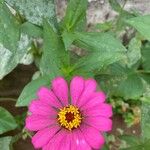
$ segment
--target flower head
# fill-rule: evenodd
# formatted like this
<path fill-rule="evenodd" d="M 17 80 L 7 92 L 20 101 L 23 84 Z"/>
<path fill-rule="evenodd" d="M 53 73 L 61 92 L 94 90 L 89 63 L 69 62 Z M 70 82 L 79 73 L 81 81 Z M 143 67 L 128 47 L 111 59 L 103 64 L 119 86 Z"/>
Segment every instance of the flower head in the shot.
<path fill-rule="evenodd" d="M 36 131 L 37 133 L 32 137 L 32 142 L 35 148 L 42 148 L 42 150 L 84 150 L 101 149 L 105 141 L 103 135 L 103 133 L 112 129 L 112 121 L 110 118 L 112 115 L 112 109 L 111 105 L 105 103 L 106 95 L 101 91 L 96 91 L 96 81 L 93 79 L 88 79 L 86 80 L 81 77 L 77 76 L 71 80 L 70 87 L 69 91 L 68 84 L 62 77 L 58 77 L 53 80 L 51 88 L 42 87 L 38 90 L 37 95 L 38 98 L 35 100 L 33 100 L 29 106 L 29 111 L 31 114 L 27 117 L 26 122 L 26 128 L 31 131 Z"/>

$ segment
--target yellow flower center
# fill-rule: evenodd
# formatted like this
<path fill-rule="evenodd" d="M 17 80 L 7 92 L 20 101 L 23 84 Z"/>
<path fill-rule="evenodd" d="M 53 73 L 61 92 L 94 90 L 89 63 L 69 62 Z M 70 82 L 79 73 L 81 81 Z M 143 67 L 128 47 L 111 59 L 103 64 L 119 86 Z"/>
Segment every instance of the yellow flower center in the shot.
<path fill-rule="evenodd" d="M 71 131 L 71 130 L 80 126 L 82 119 L 82 118 L 81 114 L 79 110 L 76 106 L 70 105 L 68 106 L 63 108 L 59 110 L 58 117 L 58 121 L 61 126 Z"/>

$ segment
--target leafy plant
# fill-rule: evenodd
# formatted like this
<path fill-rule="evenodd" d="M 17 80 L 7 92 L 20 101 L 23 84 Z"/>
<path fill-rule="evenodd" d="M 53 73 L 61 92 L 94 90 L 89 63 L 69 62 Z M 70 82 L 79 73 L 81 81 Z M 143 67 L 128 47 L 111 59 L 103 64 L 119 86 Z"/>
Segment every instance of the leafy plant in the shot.
<path fill-rule="evenodd" d="M 148 150 L 150 137 L 149 132 L 150 128 L 149 124 L 150 116 L 149 111 L 150 105 L 149 101 L 150 97 L 148 93 L 150 88 L 150 39 L 150 15 L 143 16 L 137 13 L 124 10 L 125 2 L 122 7 L 116 0 L 108 0 L 112 8 L 119 13 L 118 17 L 113 21 L 105 22 L 102 24 L 97 24 L 95 27 L 101 31 L 95 32 L 86 32 L 86 12 L 88 4 L 88 0 L 69 0 L 65 17 L 58 23 L 55 8 L 55 4 L 53 0 L 26 0 L 22 1 L 14 0 L 0 0 L 0 78 L 1 80 L 15 68 L 16 68 L 18 64 L 24 64 L 28 65 L 32 63 L 36 65 L 39 74 L 37 78 L 29 82 L 22 91 L 16 103 L 16 107 L 28 106 L 28 105 L 32 99 L 36 98 L 35 94 L 41 85 L 48 86 L 53 78 L 57 76 L 64 76 L 69 82 L 71 78 L 76 75 L 81 75 L 87 78 L 90 77 L 94 77 L 99 83 L 100 88 L 106 92 L 109 101 L 114 107 L 114 112 L 123 116 L 128 124 L 133 125 L 135 120 L 135 114 L 133 108 L 135 106 L 142 109 L 141 121 L 142 133 L 140 138 L 128 136 L 122 137 L 123 140 L 127 142 L 127 150 L 141 149 Z M 0 134 L 19 128 L 13 116 L 4 108 L 0 107 Z M 13 137 L 2 137 L 0 140 L 0 149 L 4 150 L 8 150 L 10 142 Z M 119 36 L 122 31 L 125 31 L 125 35 L 129 37 L 126 41 L 121 37 Z M 31 134 L 21 129 L 21 136 L 29 135 Z M 81 49 L 81 55 L 77 54 L 74 48 Z M 128 104 L 129 108 L 124 111 L 124 104 Z M 103 149 L 108 149 L 109 146 L 108 142 Z M 133 35 L 129 35 L 128 31 L 132 31 Z M 129 30 L 125 30 L 127 26 Z"/>

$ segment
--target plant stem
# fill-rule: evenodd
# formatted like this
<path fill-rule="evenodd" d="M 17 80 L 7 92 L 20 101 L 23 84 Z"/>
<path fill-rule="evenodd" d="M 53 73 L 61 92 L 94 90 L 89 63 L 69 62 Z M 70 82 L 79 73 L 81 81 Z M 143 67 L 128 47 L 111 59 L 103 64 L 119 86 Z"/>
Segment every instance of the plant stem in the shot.
<path fill-rule="evenodd" d="M 17 99 L 8 97 L 3 97 L 5 98 L 0 98 L 0 101 L 11 101 L 16 102 Z"/>

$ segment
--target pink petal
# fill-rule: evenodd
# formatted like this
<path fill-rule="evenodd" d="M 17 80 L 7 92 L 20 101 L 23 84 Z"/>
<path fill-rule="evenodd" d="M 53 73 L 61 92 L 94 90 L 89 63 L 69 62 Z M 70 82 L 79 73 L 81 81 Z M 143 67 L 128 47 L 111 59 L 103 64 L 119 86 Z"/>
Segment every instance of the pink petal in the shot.
<path fill-rule="evenodd" d="M 55 78 L 52 82 L 52 90 L 53 90 L 55 94 L 64 106 L 68 105 L 68 85 L 66 81 L 65 82 L 64 78 L 60 77 Z"/>
<path fill-rule="evenodd" d="M 94 128 L 87 125 L 83 124 L 80 128 L 86 140 L 93 149 L 99 149 L 103 146 L 105 142 L 104 138 L 98 130 Z"/>
<path fill-rule="evenodd" d="M 58 132 L 50 141 L 46 146 L 44 146 L 42 150 L 59 150 L 61 145 L 66 138 L 67 136 L 66 130 L 62 130 Z M 64 150 L 68 150 L 66 148 L 69 146 L 70 147 L 69 143 L 70 145 L 69 140 L 67 145 L 67 142 L 65 146 L 67 147 L 63 147 L 60 149 Z"/>
<path fill-rule="evenodd" d="M 71 145 L 71 150 L 91 150 L 91 148 L 85 139 L 85 137 L 84 137 L 82 132 L 81 131 L 77 129 L 77 130 L 72 132 Z"/>
<path fill-rule="evenodd" d="M 112 106 L 108 104 L 101 103 L 101 104 L 94 107 L 92 107 L 83 111 L 84 116 L 94 117 L 98 116 L 111 117 L 113 113 L 112 112 Z"/>
<path fill-rule="evenodd" d="M 77 104 L 78 107 L 80 107 L 86 103 L 87 99 L 89 99 L 89 98 L 94 91 L 96 90 L 96 85 L 97 87 L 96 81 L 93 79 L 89 79 L 85 81 L 85 87 L 83 92 Z"/>
<path fill-rule="evenodd" d="M 58 150 L 70 150 L 71 145 L 71 141 L 69 133 L 68 136 L 67 134 L 64 140 L 63 138 L 59 145 Z"/>
<path fill-rule="evenodd" d="M 53 119 L 47 116 L 35 115 L 30 115 L 32 116 L 28 116 L 26 119 L 26 128 L 31 131 L 37 131 L 52 125 L 56 123 L 56 119 Z"/>
<path fill-rule="evenodd" d="M 79 100 L 79 98 L 81 95 L 83 91 L 84 87 L 84 79 L 81 77 L 77 76 L 73 78 L 70 84 L 70 95 L 71 93 L 72 104 L 76 105 L 78 100 Z"/>
<path fill-rule="evenodd" d="M 60 127 L 56 126 L 52 126 L 54 127 L 49 127 L 41 130 L 39 131 L 33 136 L 32 141 L 33 144 L 35 148 L 40 148 L 47 144 L 51 139 L 54 135 L 55 137 L 55 135 L 60 129 Z"/>
<path fill-rule="evenodd" d="M 97 117 L 89 117 L 85 118 L 84 123 L 89 125 L 99 130 L 100 131 L 111 131 L 112 127 L 112 120 L 104 117 L 99 116 Z"/>
<path fill-rule="evenodd" d="M 37 94 L 40 100 L 44 102 L 45 103 L 46 103 L 51 106 L 58 108 L 61 108 L 63 106 L 61 104 L 56 97 L 53 92 L 49 89 L 45 87 L 41 87 L 38 91 Z"/>
<path fill-rule="evenodd" d="M 49 105 L 39 100 L 34 100 L 30 103 L 29 108 L 29 112 L 31 112 L 33 114 L 41 115 L 52 116 L 56 116 L 57 114 L 57 112 Z"/>
<path fill-rule="evenodd" d="M 89 99 L 87 99 L 86 103 L 80 108 L 83 110 L 94 107 L 95 106 L 99 105 L 105 101 L 106 97 L 105 93 L 101 91 L 99 92 L 97 92 L 93 93 Z"/>

